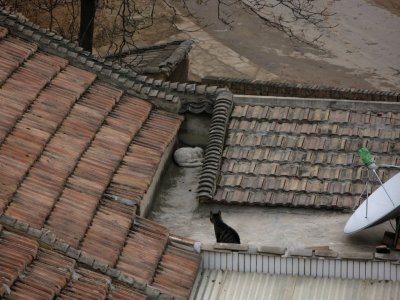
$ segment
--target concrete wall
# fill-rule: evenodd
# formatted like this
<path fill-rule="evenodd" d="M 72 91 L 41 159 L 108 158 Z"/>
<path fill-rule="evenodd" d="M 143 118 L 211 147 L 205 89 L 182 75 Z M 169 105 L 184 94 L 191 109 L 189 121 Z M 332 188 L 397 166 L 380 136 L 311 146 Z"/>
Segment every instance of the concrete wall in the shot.
<path fill-rule="evenodd" d="M 162 176 L 167 169 L 167 165 L 171 162 L 171 158 L 177 142 L 175 137 L 173 140 L 164 152 L 163 156 L 162 156 L 156 172 L 153 177 L 153 179 L 146 193 L 143 197 L 140 202 L 140 216 L 146 217 L 151 209 L 155 198 L 155 194 L 159 192 L 159 184 Z"/>
<path fill-rule="evenodd" d="M 197 146 L 204 147 L 207 145 L 208 137 L 211 121 L 210 115 L 204 113 L 202 114 L 185 113 L 185 119 L 182 125 L 178 134 L 180 142 L 187 145 L 192 146 Z"/>
<path fill-rule="evenodd" d="M 210 76 L 202 79 L 202 84 L 215 85 L 222 87 L 228 87 L 234 94 L 249 95 L 277 96 L 292 97 L 337 99 L 360 100 L 394 102 L 400 102 L 400 90 L 390 92 L 386 91 L 370 90 L 365 90 L 349 88 L 338 88 L 315 85 L 311 85 L 287 83 L 283 83 L 268 81 L 263 81 L 215 77 Z"/>

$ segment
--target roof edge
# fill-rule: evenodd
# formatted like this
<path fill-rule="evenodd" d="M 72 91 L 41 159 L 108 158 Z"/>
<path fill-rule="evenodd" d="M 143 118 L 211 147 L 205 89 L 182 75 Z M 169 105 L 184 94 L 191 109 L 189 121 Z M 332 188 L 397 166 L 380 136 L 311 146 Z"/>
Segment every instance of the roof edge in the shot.
<path fill-rule="evenodd" d="M 325 259 L 361 261 L 384 261 L 399 265 L 400 265 L 400 252 L 385 253 L 381 253 L 365 251 L 337 251 L 329 249 L 329 246 L 315 246 L 300 248 L 290 248 L 279 246 L 270 246 L 266 245 L 262 246 L 258 246 L 250 244 L 240 244 L 218 243 L 212 244 L 201 244 L 201 253 L 205 252 L 224 253 L 239 253 L 256 255 L 277 256 L 289 258 L 294 257 L 310 259 Z"/>
<path fill-rule="evenodd" d="M 287 97 L 319 98 L 332 99 L 362 100 L 369 101 L 400 102 L 400 90 L 393 90 L 389 91 L 360 89 L 307 84 L 285 82 L 273 81 L 267 81 L 247 79 L 240 79 L 225 77 L 207 76 L 200 81 L 205 84 L 209 84 L 227 87 L 235 94 L 250 95 L 278 96 Z"/>
<path fill-rule="evenodd" d="M 234 103 L 238 105 L 261 106 L 299 107 L 304 108 L 345 110 L 369 112 L 373 111 L 386 112 L 400 111 L 400 102 L 378 101 L 356 100 L 339 99 L 319 98 L 287 97 L 281 96 L 265 96 L 239 95 L 235 95 L 233 99 Z"/>
<path fill-rule="evenodd" d="M 374 255 L 371 253 L 343 252 L 339 257 L 337 252 L 330 250 L 306 249 L 299 249 L 285 250 L 285 254 L 262 252 L 258 252 L 256 247 L 252 247 L 247 251 L 217 250 L 212 246 L 202 251 L 202 268 L 205 269 L 231 271 L 251 273 L 262 273 L 310 277 L 315 278 L 330 278 L 349 279 L 372 280 L 400 281 L 400 265 L 399 260 L 400 254 L 390 256 L 379 254 Z M 269 247 L 275 250 L 280 247 Z"/>

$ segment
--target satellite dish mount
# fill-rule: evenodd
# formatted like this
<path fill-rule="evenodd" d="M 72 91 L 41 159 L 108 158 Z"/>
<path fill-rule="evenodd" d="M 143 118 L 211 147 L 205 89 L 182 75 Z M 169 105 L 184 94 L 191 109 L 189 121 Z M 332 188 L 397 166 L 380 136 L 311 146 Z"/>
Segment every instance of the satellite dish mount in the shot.
<path fill-rule="evenodd" d="M 362 161 L 368 172 L 367 180 L 364 188 L 357 203 L 359 206 L 347 222 L 343 232 L 347 233 L 354 233 L 379 224 L 392 219 L 396 219 L 396 224 L 394 236 L 393 246 L 396 247 L 400 234 L 400 173 L 397 174 L 384 183 L 381 180 L 376 170 L 378 168 L 367 148 L 361 148 L 358 152 Z M 371 194 L 369 194 L 370 176 L 371 171 L 381 186 Z M 367 196 L 365 201 L 360 204 L 364 194 Z M 399 166 L 383 165 L 387 167 L 397 168 Z"/>

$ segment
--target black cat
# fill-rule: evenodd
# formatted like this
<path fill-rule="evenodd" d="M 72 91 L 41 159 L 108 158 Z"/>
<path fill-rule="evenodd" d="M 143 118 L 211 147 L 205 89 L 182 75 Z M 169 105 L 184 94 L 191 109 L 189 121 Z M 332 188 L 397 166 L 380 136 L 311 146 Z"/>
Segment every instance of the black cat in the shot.
<path fill-rule="evenodd" d="M 237 232 L 232 228 L 223 222 L 222 218 L 221 217 L 221 211 L 216 212 L 218 213 L 212 213 L 210 210 L 210 221 L 214 224 L 214 228 L 216 239 L 218 243 L 233 243 L 240 244 L 240 238 Z"/>

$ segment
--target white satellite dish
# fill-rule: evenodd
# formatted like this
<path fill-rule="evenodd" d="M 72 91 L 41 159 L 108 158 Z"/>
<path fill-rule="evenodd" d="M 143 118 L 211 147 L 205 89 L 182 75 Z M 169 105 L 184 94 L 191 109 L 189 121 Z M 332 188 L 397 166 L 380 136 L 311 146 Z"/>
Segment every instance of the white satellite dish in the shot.
<path fill-rule="evenodd" d="M 396 218 L 400 216 L 400 172 L 383 184 L 375 191 L 360 205 L 347 222 L 344 229 L 344 232 L 349 234 L 354 233 L 379 224 L 391 219 Z"/>

